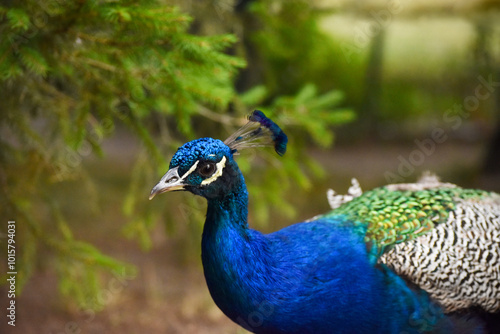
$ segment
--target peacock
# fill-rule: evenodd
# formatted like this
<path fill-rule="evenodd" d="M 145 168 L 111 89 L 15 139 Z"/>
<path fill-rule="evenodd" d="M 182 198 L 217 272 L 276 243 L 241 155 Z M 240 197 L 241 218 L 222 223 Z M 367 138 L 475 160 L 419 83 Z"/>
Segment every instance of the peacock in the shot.
<path fill-rule="evenodd" d="M 425 174 L 417 183 L 389 185 L 363 192 L 356 179 L 346 195 L 339 195 L 330 189 L 327 197 L 332 209 L 327 213 L 269 234 L 250 229 L 248 223 L 248 194 L 244 178 L 235 161 L 235 155 L 245 148 L 272 145 L 279 156 L 285 153 L 288 139 L 280 127 L 260 111 L 256 110 L 249 116 L 249 121 L 226 140 L 203 138 L 188 142 L 181 146 L 172 158 L 167 172 L 151 191 L 150 199 L 163 192 L 184 190 L 207 199 L 207 211 L 202 236 L 202 262 L 207 285 L 213 300 L 226 316 L 250 332 L 259 333 L 401 333 L 500 333 L 500 194 L 478 190 L 463 189 L 453 184 L 441 182 L 435 175 Z"/>

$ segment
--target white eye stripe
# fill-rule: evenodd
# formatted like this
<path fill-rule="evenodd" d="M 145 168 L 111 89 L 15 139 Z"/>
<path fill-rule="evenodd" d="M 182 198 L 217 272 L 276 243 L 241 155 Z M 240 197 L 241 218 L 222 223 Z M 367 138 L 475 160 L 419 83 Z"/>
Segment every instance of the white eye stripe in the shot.
<path fill-rule="evenodd" d="M 201 185 L 207 185 L 213 182 L 219 177 L 222 175 L 224 167 L 225 167 L 226 159 L 224 155 L 221 160 L 216 164 L 217 169 L 211 177 L 206 179 L 201 182 Z"/>
<path fill-rule="evenodd" d="M 182 176 L 180 180 L 183 180 L 188 176 L 196 169 L 199 162 L 199 160 L 197 160 L 187 172 Z"/>
<path fill-rule="evenodd" d="M 221 160 L 216 165 L 217 168 L 213 175 L 209 178 L 202 181 L 200 185 L 205 185 L 209 184 L 213 182 L 219 177 L 222 175 L 223 170 L 225 166 L 226 159 L 224 155 Z M 191 167 L 180 179 L 180 181 L 181 181 L 188 177 L 191 173 L 195 171 L 199 162 L 199 160 L 197 160 Z"/>

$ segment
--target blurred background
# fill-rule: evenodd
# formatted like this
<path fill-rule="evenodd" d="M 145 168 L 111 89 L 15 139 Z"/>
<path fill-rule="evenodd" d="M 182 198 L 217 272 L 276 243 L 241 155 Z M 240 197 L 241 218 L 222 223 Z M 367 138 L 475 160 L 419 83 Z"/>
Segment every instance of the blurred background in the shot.
<path fill-rule="evenodd" d="M 0 324 L 1 333 L 245 333 L 218 311 L 206 288 L 200 261 L 200 246 L 206 203 L 186 193 L 170 193 L 148 201 L 149 192 L 164 173 L 175 150 L 186 141 L 205 136 L 224 139 L 245 122 L 245 116 L 254 109 L 261 109 L 285 130 L 289 138 L 288 153 L 280 158 L 269 148 L 245 151 L 237 158 L 250 190 L 250 226 L 268 232 L 329 210 L 325 195 L 328 188 L 344 194 L 355 176 L 365 190 L 389 183 L 414 182 L 424 170 L 434 171 L 443 181 L 500 192 L 500 1 L 414 1 L 398 0 L 318 1 L 286 0 L 252 1 L 78 0 L 1 0 L 0 7 L 0 121 L 1 309 L 7 308 L 7 220 L 16 220 L 16 328 L 8 326 L 4 316 Z"/>

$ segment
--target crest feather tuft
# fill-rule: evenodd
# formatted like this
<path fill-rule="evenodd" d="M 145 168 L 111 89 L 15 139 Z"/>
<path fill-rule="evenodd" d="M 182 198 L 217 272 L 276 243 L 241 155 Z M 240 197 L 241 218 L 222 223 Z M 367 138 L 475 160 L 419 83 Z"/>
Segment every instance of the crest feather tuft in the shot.
<path fill-rule="evenodd" d="M 249 122 L 239 129 L 224 141 L 224 142 L 232 151 L 234 153 L 242 149 L 251 147 L 274 146 L 276 152 L 281 156 L 286 152 L 286 147 L 288 139 L 286 135 L 277 124 L 267 117 L 265 115 L 262 111 L 256 110 L 248 117 Z"/>

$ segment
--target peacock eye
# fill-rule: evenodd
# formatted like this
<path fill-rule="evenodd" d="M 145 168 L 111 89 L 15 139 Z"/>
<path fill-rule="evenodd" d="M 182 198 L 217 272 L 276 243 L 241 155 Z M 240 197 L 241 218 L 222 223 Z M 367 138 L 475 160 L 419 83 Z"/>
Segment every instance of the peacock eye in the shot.
<path fill-rule="evenodd" d="M 200 175 L 204 177 L 208 177 L 212 175 L 215 172 L 216 168 L 216 167 L 215 163 L 211 162 L 205 162 L 200 166 L 198 171 Z"/>

